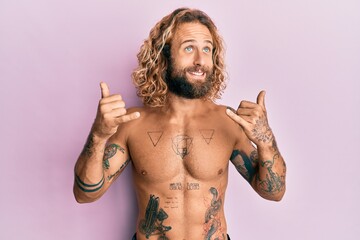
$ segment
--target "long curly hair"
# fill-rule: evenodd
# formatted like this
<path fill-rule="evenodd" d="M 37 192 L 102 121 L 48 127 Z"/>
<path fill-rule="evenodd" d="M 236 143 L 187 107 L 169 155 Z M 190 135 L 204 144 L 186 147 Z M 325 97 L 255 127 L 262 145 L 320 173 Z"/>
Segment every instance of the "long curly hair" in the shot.
<path fill-rule="evenodd" d="M 137 56 L 139 65 L 132 74 L 132 78 L 137 90 L 137 95 L 142 99 L 144 106 L 157 107 L 163 106 L 166 102 L 168 89 L 165 81 L 166 73 L 169 63 L 169 52 L 171 42 L 178 26 L 183 23 L 198 22 L 206 26 L 209 30 L 212 36 L 214 49 L 212 54 L 213 62 L 213 69 L 212 88 L 207 96 L 207 98 L 213 101 L 220 98 L 222 93 L 226 86 L 225 82 L 226 74 L 224 60 L 224 50 L 223 41 L 217 30 L 215 25 L 208 15 L 201 11 L 196 9 L 183 8 L 179 8 L 163 18 L 151 29 L 149 36 L 143 43 Z"/>

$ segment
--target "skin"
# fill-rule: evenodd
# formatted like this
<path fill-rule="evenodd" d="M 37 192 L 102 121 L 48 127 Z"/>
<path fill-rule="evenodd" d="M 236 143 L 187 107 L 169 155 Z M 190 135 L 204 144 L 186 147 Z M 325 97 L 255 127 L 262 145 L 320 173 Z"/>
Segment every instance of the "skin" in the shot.
<path fill-rule="evenodd" d="M 265 92 L 260 92 L 256 102 L 242 101 L 237 110 L 231 110 L 207 100 L 199 99 L 185 99 L 169 93 L 169 101 L 164 107 L 152 108 L 138 108 L 126 109 L 121 95 L 111 95 L 108 87 L 105 83 L 101 83 L 102 98 L 99 103 L 98 113 L 87 142 L 75 166 L 75 175 L 74 194 L 77 201 L 81 203 L 91 202 L 100 198 L 129 163 L 132 169 L 139 210 L 137 232 L 137 238 L 141 240 L 150 239 L 226 239 L 227 227 L 224 212 L 225 193 L 228 181 L 228 167 L 230 161 L 259 195 L 270 200 L 279 201 L 284 196 L 286 167 L 279 151 L 273 134 L 268 124 L 264 98 Z M 175 60 L 175 67 L 181 69 L 192 66 L 212 68 L 212 38 L 208 28 L 198 23 L 187 23 L 181 25 L 174 35 L 170 52 Z M 201 84 L 206 78 L 206 74 L 199 71 L 186 73 L 188 80 L 194 84 Z"/>

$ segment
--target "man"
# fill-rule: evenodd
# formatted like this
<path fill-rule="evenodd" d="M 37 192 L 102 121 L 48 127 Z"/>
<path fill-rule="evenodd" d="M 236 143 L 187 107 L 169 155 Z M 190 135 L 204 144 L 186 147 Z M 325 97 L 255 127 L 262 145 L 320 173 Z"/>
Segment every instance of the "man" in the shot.
<path fill-rule="evenodd" d="M 111 95 L 108 86 L 101 82 L 102 97 L 99 103 L 97 115 L 86 144 L 75 166 L 74 194 L 78 202 L 91 202 L 101 197 L 129 163 L 131 163 L 139 210 L 136 233 L 132 239 L 184 239 L 188 240 L 199 239 L 229 239 L 224 212 L 225 193 L 228 181 L 228 170 L 229 160 L 233 163 L 237 170 L 250 184 L 256 192 L 266 199 L 278 201 L 284 196 L 286 166 L 276 144 L 274 136 L 268 124 L 264 100 L 265 92 L 261 91 L 257 98 L 257 102 L 242 101 L 237 111 L 215 104 L 213 100 L 220 97 L 225 79 L 222 41 L 213 22 L 206 14 L 198 10 L 184 8 L 177 10 L 165 17 L 151 30 L 149 38 L 143 44 L 138 55 L 139 66 L 132 75 L 135 84 L 144 104 L 142 108 L 126 109 L 124 101 L 120 95 Z"/>

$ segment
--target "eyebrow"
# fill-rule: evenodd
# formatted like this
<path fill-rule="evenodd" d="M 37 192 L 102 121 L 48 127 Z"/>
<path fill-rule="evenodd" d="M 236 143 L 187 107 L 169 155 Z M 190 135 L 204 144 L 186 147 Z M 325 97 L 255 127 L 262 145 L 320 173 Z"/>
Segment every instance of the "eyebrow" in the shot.
<path fill-rule="evenodd" d="M 193 39 L 189 39 L 184 41 L 180 44 L 182 45 L 188 43 L 190 43 L 197 42 Z M 212 45 L 213 47 L 213 42 L 210 40 L 206 40 L 204 41 Z"/>

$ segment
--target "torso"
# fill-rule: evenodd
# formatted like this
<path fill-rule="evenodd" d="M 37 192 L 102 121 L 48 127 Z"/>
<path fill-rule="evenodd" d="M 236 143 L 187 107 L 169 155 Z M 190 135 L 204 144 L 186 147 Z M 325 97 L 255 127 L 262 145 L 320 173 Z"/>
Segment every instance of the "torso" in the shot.
<path fill-rule="evenodd" d="M 138 199 L 139 211 L 137 231 L 137 239 L 144 239 L 226 239 L 227 228 L 224 213 L 224 200 L 228 179 L 228 168 L 229 160 L 236 141 L 233 132 L 236 126 L 225 114 L 225 107 L 210 103 L 207 111 L 180 121 L 171 117 L 168 113 L 162 112 L 161 108 L 145 108 L 140 110 L 141 118 L 136 121 L 132 121 L 128 129 L 127 144 L 132 162 L 134 182 Z"/>

